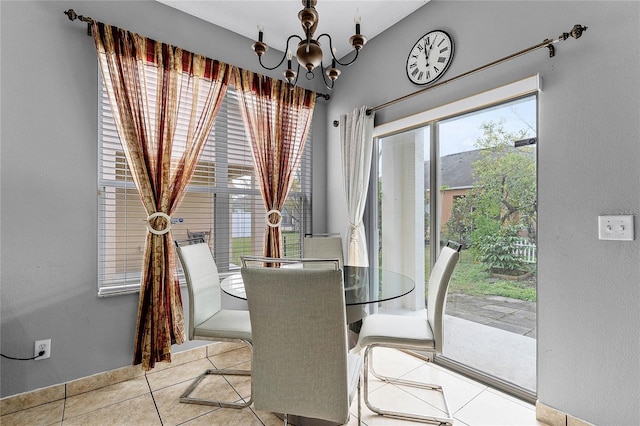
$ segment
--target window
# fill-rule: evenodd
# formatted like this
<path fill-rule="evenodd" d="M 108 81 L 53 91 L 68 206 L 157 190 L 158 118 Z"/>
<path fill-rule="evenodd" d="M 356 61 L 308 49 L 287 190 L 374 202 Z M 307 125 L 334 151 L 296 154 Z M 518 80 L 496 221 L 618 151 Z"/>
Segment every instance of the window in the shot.
<path fill-rule="evenodd" d="M 211 248 L 221 274 L 239 269 L 240 255 L 261 254 L 265 230 L 264 207 L 254 174 L 253 160 L 233 87 L 229 88 L 185 197 L 172 219 L 172 235 L 175 240 L 186 239 L 190 236 L 203 236 Z M 99 153 L 98 176 L 99 217 L 98 254 L 98 295 L 105 296 L 138 291 L 146 233 L 145 212 L 130 174 L 113 119 L 104 84 L 100 75 L 99 122 Z M 302 159 L 283 211 L 282 227 L 285 257 L 300 257 L 303 235 L 311 231 L 311 164 L 312 138 L 309 134 Z M 178 123 L 178 132 L 182 131 Z"/>

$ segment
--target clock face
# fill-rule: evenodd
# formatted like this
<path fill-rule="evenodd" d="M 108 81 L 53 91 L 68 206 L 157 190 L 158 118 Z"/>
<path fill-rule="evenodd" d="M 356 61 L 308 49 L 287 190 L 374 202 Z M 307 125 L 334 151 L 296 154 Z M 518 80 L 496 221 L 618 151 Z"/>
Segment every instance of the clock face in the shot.
<path fill-rule="evenodd" d="M 408 78 L 415 84 L 424 85 L 434 82 L 444 74 L 452 61 L 454 52 L 454 46 L 452 38 L 444 31 L 440 30 L 435 30 L 426 34 L 419 39 L 412 48 L 409 54 L 406 64 L 406 70 Z"/>

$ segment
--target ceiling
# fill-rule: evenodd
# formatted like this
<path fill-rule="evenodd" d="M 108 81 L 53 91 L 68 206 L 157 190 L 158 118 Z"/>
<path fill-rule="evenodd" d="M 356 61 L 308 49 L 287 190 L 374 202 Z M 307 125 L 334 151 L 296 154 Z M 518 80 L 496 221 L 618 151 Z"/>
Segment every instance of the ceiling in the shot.
<path fill-rule="evenodd" d="M 189 0 L 156 0 L 164 4 L 252 39 L 257 39 L 259 25 L 264 26 L 264 42 L 274 49 L 284 51 L 287 38 L 293 34 L 302 36 L 303 32 L 297 14 L 303 7 L 301 0 L 226 0 L 193 1 Z M 318 0 L 316 7 L 319 17 L 319 23 L 315 36 L 325 33 L 331 35 L 333 47 L 337 50 L 336 56 L 340 58 L 348 54 L 352 49 L 348 40 L 355 32 L 354 16 L 361 15 L 361 32 L 369 40 L 404 18 L 428 2 L 430 0 L 398 0 L 392 1 L 370 0 Z M 324 36 L 320 41 L 326 50 L 326 40 Z M 295 50 L 291 44 L 291 50 Z"/>

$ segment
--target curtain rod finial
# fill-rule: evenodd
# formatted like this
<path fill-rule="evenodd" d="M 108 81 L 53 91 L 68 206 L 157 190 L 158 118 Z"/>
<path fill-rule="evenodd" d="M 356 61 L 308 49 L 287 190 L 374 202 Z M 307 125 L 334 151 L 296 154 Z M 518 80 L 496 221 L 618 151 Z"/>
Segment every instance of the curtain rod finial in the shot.
<path fill-rule="evenodd" d="M 86 17 L 82 15 L 78 15 L 74 10 L 75 9 L 67 9 L 69 10 L 62 12 L 67 16 L 70 21 L 73 21 L 77 19 L 79 20 L 87 23 L 87 35 L 90 36 L 92 35 L 92 27 L 93 19 L 89 17 Z"/>
<path fill-rule="evenodd" d="M 79 17 L 73 9 L 69 9 L 69 10 L 62 12 L 66 15 L 67 15 L 69 20 L 73 21 L 77 19 Z"/>
<path fill-rule="evenodd" d="M 73 21 L 77 19 L 84 22 L 91 24 L 94 21 L 91 17 L 87 17 L 82 15 L 78 15 L 74 10 L 75 9 L 70 9 L 68 10 L 63 12 L 69 19 L 69 20 Z"/>

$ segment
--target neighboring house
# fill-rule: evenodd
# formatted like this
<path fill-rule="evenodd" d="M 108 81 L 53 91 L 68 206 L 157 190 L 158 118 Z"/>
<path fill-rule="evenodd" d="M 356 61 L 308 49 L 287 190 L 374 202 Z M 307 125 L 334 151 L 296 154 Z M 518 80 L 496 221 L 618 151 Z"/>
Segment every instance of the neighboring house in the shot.
<path fill-rule="evenodd" d="M 441 168 L 440 183 L 441 226 L 444 230 L 450 217 L 454 201 L 456 197 L 464 196 L 473 186 L 473 163 L 479 159 L 481 150 L 477 149 L 448 155 L 440 159 Z M 424 177 L 425 199 L 427 199 L 431 187 L 430 176 L 430 162 L 426 160 Z"/>

